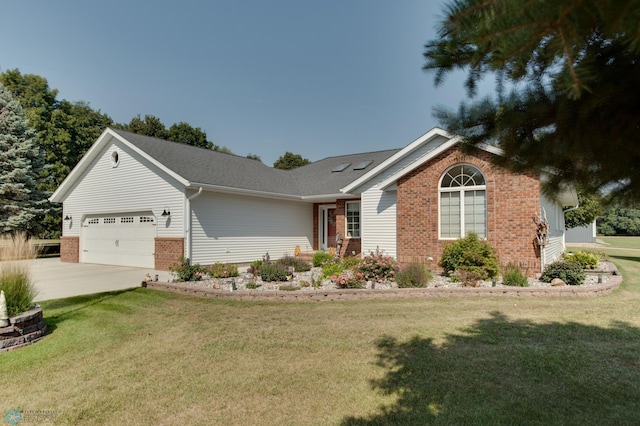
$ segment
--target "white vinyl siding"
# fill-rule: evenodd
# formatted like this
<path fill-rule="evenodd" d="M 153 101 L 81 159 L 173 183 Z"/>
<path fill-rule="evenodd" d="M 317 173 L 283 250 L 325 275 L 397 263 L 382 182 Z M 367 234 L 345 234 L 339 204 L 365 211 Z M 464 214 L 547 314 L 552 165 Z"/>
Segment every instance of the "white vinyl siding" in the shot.
<path fill-rule="evenodd" d="M 287 255 L 293 255 L 296 246 L 300 246 L 302 251 L 311 251 L 313 238 L 313 205 L 309 203 L 296 202 L 209 192 L 205 192 L 191 202 L 192 212 L 192 241 L 193 263 L 212 264 L 218 262 L 249 263 L 262 257 L 268 252 L 272 260 Z"/>
<path fill-rule="evenodd" d="M 361 238 L 361 204 L 358 200 L 358 202 L 346 202 L 345 210 L 346 210 L 345 217 L 346 215 L 346 234 L 347 238 Z"/>
<path fill-rule="evenodd" d="M 63 221 L 63 236 L 80 236 L 82 223 L 86 215 L 97 215 L 110 213 L 119 214 L 146 211 L 152 212 L 156 219 L 157 237 L 184 237 L 183 210 L 184 194 L 178 183 L 129 148 L 114 139 L 90 165 L 69 193 L 63 205 L 64 214 L 73 218 L 69 221 Z M 118 166 L 113 168 L 112 159 L 113 152 L 118 152 Z M 161 217 L 162 211 L 167 206 L 171 212 L 171 217 Z"/>
<path fill-rule="evenodd" d="M 388 256 L 396 257 L 397 253 L 397 219 L 396 215 L 397 195 L 396 191 L 382 191 L 375 189 L 371 189 L 362 194 L 361 203 L 361 215 L 362 219 L 361 240 L 361 247 L 363 255 L 378 251 Z"/>
<path fill-rule="evenodd" d="M 542 259 L 543 267 L 561 258 L 565 249 L 564 234 L 564 213 L 560 205 L 556 202 L 548 198 L 543 194 L 541 194 L 541 217 L 549 222 L 549 232 L 547 238 L 547 243 L 543 250 L 543 257 Z"/>

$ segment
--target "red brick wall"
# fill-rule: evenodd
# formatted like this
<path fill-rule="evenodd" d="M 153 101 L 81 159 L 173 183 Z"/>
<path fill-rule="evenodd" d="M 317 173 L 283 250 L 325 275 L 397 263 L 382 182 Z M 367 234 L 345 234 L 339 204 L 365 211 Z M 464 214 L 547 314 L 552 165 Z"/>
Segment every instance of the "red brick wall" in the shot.
<path fill-rule="evenodd" d="M 351 256 L 354 251 L 356 256 L 359 256 L 361 252 L 361 238 L 346 238 L 345 206 L 347 201 L 359 201 L 359 199 L 354 199 L 352 200 L 336 200 L 336 232 L 341 232 L 344 238 L 340 256 L 342 257 L 347 256 Z M 315 203 L 313 206 L 313 250 L 319 250 L 319 243 L 318 226 L 319 222 L 318 209 L 319 206 L 326 203 L 319 204 Z"/>
<path fill-rule="evenodd" d="M 361 252 L 361 238 L 348 238 L 346 234 L 346 202 L 351 201 L 360 201 L 360 199 L 351 199 L 349 200 L 336 200 L 336 232 L 340 232 L 344 238 L 340 254 L 340 257 L 352 256 L 354 251 L 356 256 L 360 256 Z"/>
<path fill-rule="evenodd" d="M 155 264 L 154 269 L 159 270 L 168 270 L 169 266 L 178 261 L 179 257 L 184 256 L 184 238 L 167 238 L 155 237 Z"/>
<path fill-rule="evenodd" d="M 541 269 L 539 253 L 534 243 L 537 229 L 532 217 L 540 212 L 540 184 L 538 176 L 532 173 L 513 174 L 504 169 L 491 164 L 491 154 L 483 151 L 477 154 L 471 155 L 462 153 L 457 146 L 438 156 L 402 178 L 398 183 L 397 216 L 397 230 L 398 260 L 402 263 L 417 261 L 427 263 L 429 257 L 433 258 L 432 264 L 436 266 L 442 253 L 444 245 L 450 240 L 438 240 L 438 184 L 442 175 L 449 167 L 459 163 L 471 164 L 480 169 L 486 178 L 487 212 L 487 240 L 495 250 L 502 265 L 511 262 L 515 262 L 528 269 L 530 276 Z"/>
<path fill-rule="evenodd" d="M 60 260 L 63 262 L 75 263 L 79 263 L 79 236 L 62 236 L 60 240 Z"/>

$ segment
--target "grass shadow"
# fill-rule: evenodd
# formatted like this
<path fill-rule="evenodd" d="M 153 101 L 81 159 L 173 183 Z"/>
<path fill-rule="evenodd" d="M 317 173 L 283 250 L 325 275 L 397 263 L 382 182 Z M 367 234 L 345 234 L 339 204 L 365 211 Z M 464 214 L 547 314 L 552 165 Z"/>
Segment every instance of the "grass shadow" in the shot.
<path fill-rule="evenodd" d="M 39 302 L 43 309 L 45 320 L 47 324 L 47 334 L 52 334 L 56 329 L 58 324 L 76 316 L 85 310 L 93 306 L 104 303 L 123 294 L 126 294 L 136 290 L 138 288 L 131 288 L 129 289 L 85 295 L 83 295 L 49 301 Z M 54 315 L 48 315 L 46 311 L 55 311 Z"/>
<path fill-rule="evenodd" d="M 622 260 L 632 261 L 633 262 L 640 262 L 640 256 L 631 256 L 615 255 L 609 254 L 608 257 L 611 258 Z"/>
<path fill-rule="evenodd" d="M 377 366 L 384 370 L 383 377 L 371 381 L 371 386 L 383 394 L 395 397 L 395 403 L 380 407 L 377 412 L 366 417 L 346 417 L 342 425 L 423 424 L 624 424 L 640 424 L 640 329 L 621 322 L 602 327 L 572 323 L 554 323 L 539 324 L 524 320 L 511 320 L 495 311 L 490 318 L 481 320 L 457 334 L 447 336 L 444 344 L 436 344 L 432 339 L 417 337 L 403 342 L 391 337 L 383 337 L 377 341 Z"/>

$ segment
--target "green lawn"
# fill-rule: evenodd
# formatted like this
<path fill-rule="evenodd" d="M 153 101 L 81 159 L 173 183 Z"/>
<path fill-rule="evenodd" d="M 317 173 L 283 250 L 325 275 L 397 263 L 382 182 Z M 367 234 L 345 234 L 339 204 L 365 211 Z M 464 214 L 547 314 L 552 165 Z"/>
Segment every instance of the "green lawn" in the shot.
<path fill-rule="evenodd" d="M 597 298 L 504 298 L 416 300 L 378 300 L 351 302 L 302 303 L 217 301 L 140 289 L 42 303 L 51 332 L 41 343 L 0 355 L 0 416 L 13 409 L 25 412 L 52 411 L 51 419 L 61 424 L 252 425 L 514 424 L 562 425 L 640 424 L 640 253 L 611 247 L 606 249 L 625 277 L 622 288 L 609 296 Z"/>

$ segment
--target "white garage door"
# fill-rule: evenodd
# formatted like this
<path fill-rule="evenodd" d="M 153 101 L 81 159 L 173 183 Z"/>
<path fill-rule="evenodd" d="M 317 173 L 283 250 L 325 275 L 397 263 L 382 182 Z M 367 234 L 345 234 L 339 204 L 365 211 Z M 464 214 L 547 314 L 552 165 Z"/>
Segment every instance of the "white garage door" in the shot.
<path fill-rule="evenodd" d="M 83 223 L 81 253 L 82 251 L 82 262 L 88 263 L 154 268 L 154 260 L 156 225 L 155 218 L 150 212 L 146 214 L 121 214 L 95 215 L 86 217 Z"/>

